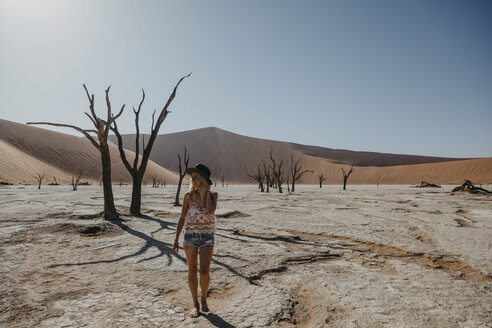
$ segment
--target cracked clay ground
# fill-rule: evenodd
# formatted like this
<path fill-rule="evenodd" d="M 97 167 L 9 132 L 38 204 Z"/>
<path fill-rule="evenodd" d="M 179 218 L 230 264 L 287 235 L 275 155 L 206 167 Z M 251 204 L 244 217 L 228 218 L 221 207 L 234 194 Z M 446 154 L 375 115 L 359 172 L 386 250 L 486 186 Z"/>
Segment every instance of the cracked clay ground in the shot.
<path fill-rule="evenodd" d="M 338 186 L 298 186 L 295 194 L 261 193 L 253 186 L 214 187 L 219 194 L 216 244 L 211 270 L 210 306 L 213 312 L 194 319 L 187 317 L 191 302 L 187 284 L 187 268 L 182 248 L 177 258 L 170 253 L 180 209 L 173 206 L 175 187 L 144 188 L 142 205 L 146 215 L 140 218 L 125 216 L 119 222 L 108 222 L 94 216 L 102 207 L 102 189 L 95 186 L 82 186 L 75 192 L 64 186 L 42 188 L 12 186 L 0 188 L 0 327 L 365 327 L 492 327 L 492 196 L 450 193 L 451 187 L 419 189 L 408 186 L 349 186 L 345 192 Z M 131 194 L 131 186 L 114 186 L 115 201 L 120 212 L 127 213 Z"/>

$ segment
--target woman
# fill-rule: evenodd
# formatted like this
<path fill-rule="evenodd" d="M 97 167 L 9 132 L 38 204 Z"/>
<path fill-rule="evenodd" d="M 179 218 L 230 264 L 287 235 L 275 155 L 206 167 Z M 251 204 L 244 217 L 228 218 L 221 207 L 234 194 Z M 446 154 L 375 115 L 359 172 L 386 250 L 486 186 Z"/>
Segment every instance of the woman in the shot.
<path fill-rule="evenodd" d="M 193 317 L 197 317 L 201 311 L 205 312 L 209 312 L 207 301 L 207 296 L 210 280 L 209 271 L 214 245 L 215 219 L 215 214 L 218 196 L 216 192 L 210 192 L 210 185 L 212 185 L 210 178 L 211 173 L 208 167 L 202 164 L 198 164 L 193 168 L 188 168 L 186 172 L 191 175 L 191 182 L 189 191 L 185 194 L 183 202 L 181 215 L 178 224 L 173 249 L 173 253 L 177 255 L 179 247 L 179 239 L 181 232 L 184 226 L 184 240 L 183 244 L 188 264 L 188 282 L 194 304 L 194 308 L 190 314 Z M 199 303 L 198 296 L 197 261 L 200 257 L 200 276 L 201 298 Z"/>

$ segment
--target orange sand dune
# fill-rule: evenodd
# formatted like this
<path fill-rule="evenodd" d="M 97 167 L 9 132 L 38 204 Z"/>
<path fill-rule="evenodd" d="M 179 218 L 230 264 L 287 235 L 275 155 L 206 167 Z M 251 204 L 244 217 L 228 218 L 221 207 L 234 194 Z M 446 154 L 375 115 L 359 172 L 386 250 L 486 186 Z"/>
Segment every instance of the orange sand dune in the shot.
<path fill-rule="evenodd" d="M 43 184 L 53 183 L 55 176 L 59 184 L 70 184 L 72 175 L 82 173 L 81 181 L 89 181 L 96 184 L 99 180 L 101 175 L 100 153 L 85 137 L 78 137 L 22 124 L 0 120 L 0 181 L 16 184 L 33 184 L 37 183 L 34 177 L 37 173 L 46 175 Z M 121 161 L 116 145 L 110 144 L 112 164 L 112 175 L 113 183 L 131 183 L 131 177 Z M 155 175 L 163 182 L 176 183 L 178 179 L 177 175 L 149 160 L 145 180 L 150 180 L 149 175 Z M 127 158 L 133 162 L 134 152 L 126 151 Z"/>

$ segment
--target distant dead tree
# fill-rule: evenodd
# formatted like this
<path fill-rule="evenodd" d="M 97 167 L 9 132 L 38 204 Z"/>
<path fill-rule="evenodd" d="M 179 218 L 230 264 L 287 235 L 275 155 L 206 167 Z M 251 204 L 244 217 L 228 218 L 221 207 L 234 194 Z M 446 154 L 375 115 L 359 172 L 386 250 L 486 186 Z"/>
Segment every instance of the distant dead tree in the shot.
<path fill-rule="evenodd" d="M 287 182 L 286 180 L 288 191 L 289 193 L 290 191 L 290 186 L 289 177 L 287 177 Z"/>
<path fill-rule="evenodd" d="M 86 92 L 90 104 L 89 106 L 91 114 L 85 113 L 89 118 L 95 127 L 95 130 L 85 130 L 73 125 L 62 124 L 46 122 L 29 122 L 26 124 L 39 124 L 71 128 L 83 134 L 100 152 L 102 165 L 102 179 L 104 194 L 104 207 L 103 216 L 107 219 L 116 219 L 119 217 L 114 204 L 111 179 L 111 161 L 109 147 L 107 140 L 110 127 L 123 112 L 125 105 L 122 106 L 120 111 L 116 116 L 112 115 L 112 110 L 109 97 L 110 85 L 105 91 L 106 96 L 107 116 L 106 121 L 97 116 L 94 107 L 94 94 L 90 95 L 84 83 L 83 86 Z M 94 138 L 90 133 L 96 134 L 98 141 L 98 143 Z"/>
<path fill-rule="evenodd" d="M 321 189 L 322 187 L 323 181 L 326 179 L 323 173 L 320 173 L 318 176 L 320 187 Z"/>
<path fill-rule="evenodd" d="M 81 177 L 82 175 L 82 173 L 80 173 L 76 175 L 72 175 L 72 183 L 73 191 L 76 191 Z"/>
<path fill-rule="evenodd" d="M 42 175 L 39 173 L 37 173 L 35 177 L 35 178 L 38 182 L 38 189 L 40 189 L 42 182 L 45 176 L 45 174 L 42 174 Z"/>
<path fill-rule="evenodd" d="M 53 175 L 54 183 L 50 183 L 49 185 L 55 185 L 56 186 L 60 184 L 58 183 L 56 177 L 54 176 Z"/>
<path fill-rule="evenodd" d="M 154 188 L 158 187 L 157 180 L 157 175 L 150 175 L 150 177 L 152 180 L 152 187 Z"/>
<path fill-rule="evenodd" d="M 179 179 L 178 186 L 175 199 L 174 206 L 181 206 L 179 201 L 182 182 L 186 174 L 186 170 L 188 169 L 189 161 L 189 155 L 187 151 L 186 147 L 184 147 L 184 153 L 183 160 L 185 168 L 183 170 L 182 166 L 182 162 L 181 157 L 178 153 L 179 173 Z"/>
<path fill-rule="evenodd" d="M 248 176 L 257 182 L 259 186 L 258 187 L 262 193 L 263 191 L 264 193 L 264 185 L 265 175 L 263 171 L 262 170 L 261 164 L 258 164 L 256 173 L 252 174 L 248 174 Z"/>
<path fill-rule="evenodd" d="M 490 191 L 480 187 L 476 187 L 470 180 L 465 180 L 465 181 L 461 186 L 455 187 L 452 191 L 452 193 L 456 192 L 465 191 L 474 194 L 492 194 L 492 191 Z"/>
<path fill-rule="evenodd" d="M 118 142 L 118 147 L 122 161 L 127 170 L 132 176 L 133 185 L 132 190 L 132 199 L 130 207 L 130 214 L 134 216 L 141 216 L 141 196 L 142 182 L 147 166 L 151 151 L 160 128 L 163 122 L 169 113 L 168 108 L 176 96 L 176 92 L 179 85 L 183 80 L 191 75 L 191 73 L 179 80 L 160 113 L 154 128 L 154 123 L 155 109 L 152 118 L 152 122 L 150 138 L 146 146 L 143 144 L 143 154 L 141 157 L 141 162 L 139 167 L 138 164 L 140 156 L 139 153 L 139 139 L 140 135 L 139 124 L 139 116 L 142 105 L 145 99 L 145 93 L 142 88 L 142 99 L 137 110 L 133 109 L 135 116 L 136 135 L 135 136 L 135 157 L 133 162 L 133 166 L 131 166 L 127 159 L 124 151 L 122 138 L 120 134 L 115 120 L 113 120 L 114 125 L 110 128 L 116 135 Z"/>
<path fill-rule="evenodd" d="M 267 166 L 264 161 L 262 161 L 263 173 L 265 177 L 266 192 L 269 193 L 269 189 L 271 185 L 272 178 L 270 166 Z"/>
<path fill-rule="evenodd" d="M 346 190 L 346 185 L 348 178 L 353 171 L 353 165 L 352 165 L 348 173 L 343 169 L 345 168 L 341 168 L 341 169 L 343 173 L 343 190 Z"/>
<path fill-rule="evenodd" d="M 303 165 L 300 164 L 300 158 L 294 163 L 293 155 L 291 154 L 290 172 L 292 179 L 292 187 L 291 189 L 293 193 L 295 190 L 295 184 L 304 174 L 309 173 L 313 173 L 313 171 L 309 170 L 303 170 Z"/>
<path fill-rule="evenodd" d="M 436 184 L 431 183 L 424 181 L 423 181 L 419 184 L 415 186 L 418 188 L 424 188 L 428 187 L 435 188 L 441 188 L 441 186 Z"/>
<path fill-rule="evenodd" d="M 377 179 L 377 186 L 379 186 L 381 178 L 383 177 L 381 176 L 380 175 Z"/>
<path fill-rule="evenodd" d="M 225 177 L 223 173 L 221 176 L 221 181 L 222 187 L 224 187 Z"/>
<path fill-rule="evenodd" d="M 270 154 L 270 159 L 272 163 L 272 169 L 274 181 L 275 181 L 278 189 L 279 193 L 282 193 L 282 185 L 285 181 L 284 173 L 282 168 L 283 164 L 283 160 L 281 160 L 278 164 L 275 160 L 272 153 L 273 153 L 273 149 L 271 149 Z"/>

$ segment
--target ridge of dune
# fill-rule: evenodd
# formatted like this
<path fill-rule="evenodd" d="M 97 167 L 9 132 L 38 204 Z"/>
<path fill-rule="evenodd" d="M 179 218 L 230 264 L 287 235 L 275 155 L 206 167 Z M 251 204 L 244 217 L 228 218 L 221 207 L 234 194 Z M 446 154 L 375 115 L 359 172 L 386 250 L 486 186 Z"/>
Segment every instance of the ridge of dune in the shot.
<path fill-rule="evenodd" d="M 6 182 L 17 184 L 37 184 L 35 177 L 37 173 L 46 175 L 43 185 L 53 182 L 55 176 L 59 184 L 70 184 L 72 175 L 82 174 L 81 181 L 89 181 L 96 184 L 100 179 L 101 173 L 100 152 L 85 138 L 52 131 L 41 128 L 8 121 L 0 119 L 0 180 Z M 109 141 L 110 152 L 112 161 L 112 183 L 131 183 L 132 179 L 121 160 L 117 146 Z M 179 177 L 174 173 L 149 160 L 144 181 L 149 181 L 151 175 L 156 175 L 162 182 L 176 183 Z M 134 151 L 125 150 L 128 161 L 133 161 Z"/>

